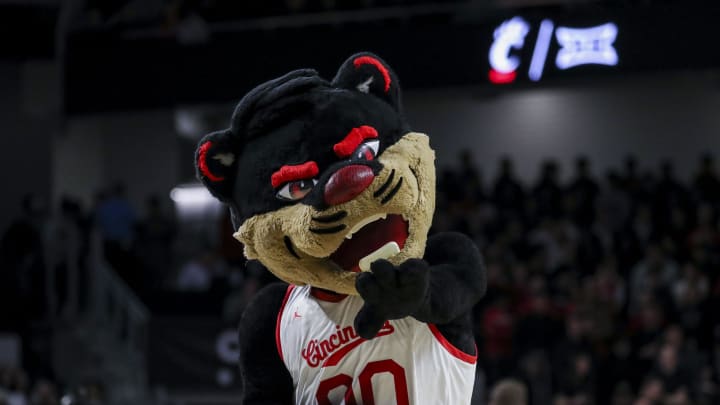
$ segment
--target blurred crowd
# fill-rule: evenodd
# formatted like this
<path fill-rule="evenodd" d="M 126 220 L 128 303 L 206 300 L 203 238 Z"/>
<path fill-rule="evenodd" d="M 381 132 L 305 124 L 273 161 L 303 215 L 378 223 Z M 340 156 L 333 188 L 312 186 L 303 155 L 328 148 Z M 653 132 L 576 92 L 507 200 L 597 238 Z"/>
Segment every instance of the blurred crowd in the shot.
<path fill-rule="evenodd" d="M 88 287 L 88 262 L 93 236 L 98 235 L 102 241 L 102 251 L 106 259 L 132 288 L 139 292 L 155 289 L 173 266 L 172 250 L 175 231 L 175 219 L 173 214 L 163 210 L 161 200 L 155 196 L 148 197 L 143 213 L 139 214 L 126 195 L 126 187 L 120 182 L 107 189 L 97 193 L 93 206 L 88 209 L 83 207 L 80 201 L 71 197 L 63 197 L 57 207 L 52 207 L 36 195 L 28 195 L 23 199 L 19 215 L 4 232 L 0 241 L 0 261 L 4 270 L 0 273 L 0 302 L 9 304 L 0 306 L 0 317 L 6 325 L 18 326 L 31 320 L 38 321 L 65 318 L 81 310 L 85 304 L 80 290 Z"/>
<path fill-rule="evenodd" d="M 58 404 L 61 398 L 64 405 L 103 404 L 104 388 L 97 382 L 90 382 L 75 386 L 64 386 L 63 375 L 57 375 L 57 364 L 53 364 L 53 335 L 57 326 L 76 326 L 90 306 L 88 290 L 91 286 L 93 265 L 91 254 L 94 237 L 100 240 L 98 251 L 122 279 L 139 294 L 147 294 L 158 285 L 172 265 L 171 251 L 175 225 L 173 217 L 162 210 L 158 197 L 148 197 L 144 214 L 138 214 L 126 196 L 125 186 L 119 183 L 97 194 L 94 205 L 89 209 L 84 209 L 80 200 L 64 196 L 55 208 L 37 196 L 29 194 L 23 198 L 19 214 L 4 232 L 0 241 L 0 333 L 13 338 L 19 343 L 14 350 L 20 352 L 8 357 L 18 357 L 20 361 L 3 364 L 5 346 L 0 347 L 0 405 L 33 405 Z"/>
<path fill-rule="evenodd" d="M 55 384 L 47 380 L 39 380 L 34 383 L 32 387 L 29 387 L 28 376 L 21 368 L 4 368 L 0 367 L 0 405 L 59 405 L 57 390 Z"/>
<path fill-rule="evenodd" d="M 492 391 L 497 398 L 522 394 L 529 404 L 580 405 L 696 405 L 720 403 L 720 323 L 715 309 L 720 303 L 720 181 L 711 156 L 703 157 L 691 182 L 676 179 L 671 162 L 663 162 L 657 170 L 640 170 L 634 158 L 628 157 L 623 167 L 596 178 L 588 158 L 578 157 L 570 174 L 563 176 L 557 161 L 543 162 L 534 184 L 525 184 L 514 172 L 511 159 L 501 159 L 495 179 L 484 179 L 470 152 L 464 152 L 453 166 L 439 170 L 436 214 L 431 232 L 458 230 L 472 237 L 484 253 L 488 274 L 488 294 L 474 310 L 483 387 L 503 388 Z M 155 313 L 223 315 L 226 320 L 234 323 L 256 291 L 275 278 L 255 262 L 245 262 L 226 215 L 220 217 L 213 241 L 198 242 L 193 250 L 179 242 L 179 222 L 164 200 L 151 196 L 141 211 L 132 205 L 121 183 L 98 194 L 92 207 L 85 208 L 76 200 L 67 197 L 52 209 L 32 195 L 23 201 L 21 214 L 4 233 L 0 244 L 0 328 L 17 332 L 26 341 L 38 338 L 29 323 L 69 319 L 89 305 L 78 291 L 88 287 L 88 257 L 93 233 L 101 236 L 106 260 Z M 26 370 L 0 369 L 0 404 L 52 404 L 58 393 L 47 355 L 23 347 Z"/>
<path fill-rule="evenodd" d="M 100 405 L 106 403 L 103 398 L 104 394 L 102 387 L 96 383 L 84 384 L 72 390 L 66 390 L 62 394 L 56 382 L 43 378 L 32 381 L 24 369 L 16 367 L 0 367 L 0 405 Z"/>
<path fill-rule="evenodd" d="M 671 162 L 663 162 L 658 171 L 640 171 L 634 158 L 628 157 L 623 170 L 610 170 L 602 180 L 591 175 L 590 161 L 579 156 L 569 181 L 561 181 L 560 165 L 550 160 L 543 164 L 536 182 L 528 186 L 515 176 L 511 160 L 501 160 L 497 178 L 485 183 L 469 152 L 461 155 L 458 167 L 444 169 L 439 176 L 439 189 L 434 231 L 459 230 L 473 237 L 484 253 L 488 274 L 488 294 L 476 309 L 476 336 L 487 387 L 509 376 L 525 383 L 530 404 L 580 405 L 593 404 L 638 405 L 719 404 L 718 377 L 720 370 L 720 330 L 717 310 L 720 299 L 720 231 L 718 217 L 720 206 L 720 184 L 711 155 L 703 157 L 694 179 L 688 183 L 676 180 Z"/>

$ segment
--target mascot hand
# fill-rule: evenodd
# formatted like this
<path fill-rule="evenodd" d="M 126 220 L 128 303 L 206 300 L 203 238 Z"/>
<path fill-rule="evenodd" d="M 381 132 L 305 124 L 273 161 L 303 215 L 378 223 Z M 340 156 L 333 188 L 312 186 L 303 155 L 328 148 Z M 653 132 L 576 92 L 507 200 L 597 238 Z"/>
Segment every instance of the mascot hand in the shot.
<path fill-rule="evenodd" d="M 356 288 L 365 302 L 355 319 L 355 328 L 361 337 L 368 339 L 375 337 L 387 320 L 404 318 L 414 313 L 425 302 L 429 286 L 430 276 L 430 268 L 428 263 L 420 259 L 410 259 L 396 267 L 387 260 L 379 260 L 371 263 L 371 272 L 365 272 L 359 275 L 356 282 Z"/>

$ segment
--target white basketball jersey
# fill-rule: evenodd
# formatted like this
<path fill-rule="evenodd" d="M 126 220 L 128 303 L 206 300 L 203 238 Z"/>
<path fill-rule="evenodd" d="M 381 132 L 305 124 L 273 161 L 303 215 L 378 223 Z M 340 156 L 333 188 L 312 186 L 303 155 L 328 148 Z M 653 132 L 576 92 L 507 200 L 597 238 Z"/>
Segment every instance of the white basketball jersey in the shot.
<path fill-rule="evenodd" d="M 476 356 L 471 356 L 454 347 L 441 334 L 435 325 L 422 323 L 411 317 L 386 322 L 377 336 L 370 340 L 361 339 L 354 329 L 353 322 L 363 303 L 362 297 L 350 296 L 330 301 L 313 295 L 309 286 L 290 286 L 277 318 L 276 341 L 279 353 L 293 380 L 295 391 L 294 403 L 300 405 L 384 405 L 433 404 L 462 405 L 470 403 L 474 383 Z"/>

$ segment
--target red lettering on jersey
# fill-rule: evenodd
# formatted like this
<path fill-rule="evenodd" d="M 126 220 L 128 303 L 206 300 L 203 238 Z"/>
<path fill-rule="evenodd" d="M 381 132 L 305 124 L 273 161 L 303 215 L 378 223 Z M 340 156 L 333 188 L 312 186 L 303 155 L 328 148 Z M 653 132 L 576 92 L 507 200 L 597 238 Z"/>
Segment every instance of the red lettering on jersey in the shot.
<path fill-rule="evenodd" d="M 336 331 L 330 336 L 319 341 L 315 339 L 310 340 L 305 349 L 302 350 L 301 355 L 310 367 L 318 367 L 322 362 L 322 367 L 336 366 L 348 353 L 367 340 L 358 335 L 352 326 L 341 328 L 336 324 Z M 385 336 L 393 333 L 395 328 L 387 320 L 378 333 L 377 337 Z"/>

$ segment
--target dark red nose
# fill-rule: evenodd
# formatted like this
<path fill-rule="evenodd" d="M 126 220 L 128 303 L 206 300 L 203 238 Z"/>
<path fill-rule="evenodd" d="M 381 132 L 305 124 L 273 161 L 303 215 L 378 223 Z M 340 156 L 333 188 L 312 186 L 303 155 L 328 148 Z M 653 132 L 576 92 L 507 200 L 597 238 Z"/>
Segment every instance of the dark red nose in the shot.
<path fill-rule="evenodd" d="M 326 185 L 324 191 L 324 200 L 329 205 L 337 205 L 348 201 L 354 198 L 362 192 L 371 184 L 374 179 L 374 173 L 370 167 L 362 165 L 349 165 L 338 170 L 331 176 Z"/>

